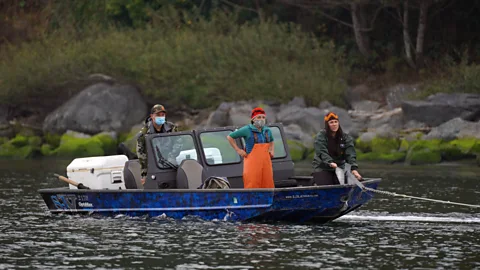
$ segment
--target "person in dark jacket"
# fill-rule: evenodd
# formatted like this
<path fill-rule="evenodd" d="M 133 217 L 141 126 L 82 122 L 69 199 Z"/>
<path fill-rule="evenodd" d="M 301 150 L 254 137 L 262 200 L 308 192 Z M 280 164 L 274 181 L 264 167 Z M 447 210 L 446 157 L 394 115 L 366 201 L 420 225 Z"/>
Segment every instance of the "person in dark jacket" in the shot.
<path fill-rule="evenodd" d="M 324 118 L 325 125 L 325 129 L 320 131 L 316 136 L 314 144 L 315 152 L 314 158 L 312 163 L 313 167 L 313 178 L 316 184 L 323 185 L 328 185 L 339 184 L 339 181 L 335 173 L 335 169 L 338 167 L 344 169 L 346 163 L 351 164 L 351 172 L 359 181 L 362 177 L 358 172 L 358 166 L 356 162 L 356 152 L 354 146 L 353 138 L 348 134 L 343 132 L 340 124 L 338 115 L 330 111 Z"/>
<path fill-rule="evenodd" d="M 148 169 L 148 165 L 146 145 L 146 137 L 148 134 L 163 133 L 177 132 L 178 130 L 177 126 L 173 123 L 166 120 L 166 111 L 164 106 L 159 104 L 155 104 L 151 109 L 151 114 L 146 119 L 142 128 L 139 132 L 140 133 L 137 139 L 137 144 L 136 148 L 137 154 L 141 168 L 141 181 L 144 185 Z"/>

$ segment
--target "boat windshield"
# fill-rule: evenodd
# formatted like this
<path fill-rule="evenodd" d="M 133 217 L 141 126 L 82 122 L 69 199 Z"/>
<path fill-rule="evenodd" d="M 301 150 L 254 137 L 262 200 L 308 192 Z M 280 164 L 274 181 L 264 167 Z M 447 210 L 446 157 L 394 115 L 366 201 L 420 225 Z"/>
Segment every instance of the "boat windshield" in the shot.
<path fill-rule="evenodd" d="M 269 127 L 272 132 L 272 135 L 274 139 L 274 159 L 279 158 L 285 158 L 287 155 L 285 148 L 284 141 L 283 139 L 279 128 L 275 126 L 271 126 L 273 127 Z M 242 138 L 242 143 L 245 148 L 246 144 L 244 138 Z"/>
<path fill-rule="evenodd" d="M 162 169 L 174 169 L 185 159 L 193 159 L 198 161 L 197 156 L 197 152 L 194 145 L 194 141 L 192 136 L 188 134 L 183 135 L 176 135 L 157 137 L 152 139 L 152 144 L 154 148 L 155 157 L 158 167 Z"/>

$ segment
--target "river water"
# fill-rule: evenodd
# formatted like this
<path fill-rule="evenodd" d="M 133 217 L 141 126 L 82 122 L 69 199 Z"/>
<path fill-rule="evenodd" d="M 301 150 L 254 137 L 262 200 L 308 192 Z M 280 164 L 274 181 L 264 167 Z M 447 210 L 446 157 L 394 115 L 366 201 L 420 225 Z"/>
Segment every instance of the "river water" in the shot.
<path fill-rule="evenodd" d="M 65 185 L 54 177 L 53 173 L 64 174 L 69 161 L 60 160 L 0 161 L 0 269 L 353 269 L 480 269 L 480 209 L 376 195 L 372 201 L 355 212 L 326 225 L 254 224 L 185 220 L 177 221 L 161 219 L 147 220 L 122 217 L 112 218 L 102 218 L 63 216 L 50 216 L 37 192 L 39 188 L 57 187 Z M 380 184 L 379 189 L 412 195 L 480 205 L 480 169 L 472 165 L 441 165 L 421 167 L 387 166 L 365 164 L 360 172 L 367 177 L 381 177 L 385 180 Z M 309 164 L 300 164 L 300 168 L 307 168 Z"/>

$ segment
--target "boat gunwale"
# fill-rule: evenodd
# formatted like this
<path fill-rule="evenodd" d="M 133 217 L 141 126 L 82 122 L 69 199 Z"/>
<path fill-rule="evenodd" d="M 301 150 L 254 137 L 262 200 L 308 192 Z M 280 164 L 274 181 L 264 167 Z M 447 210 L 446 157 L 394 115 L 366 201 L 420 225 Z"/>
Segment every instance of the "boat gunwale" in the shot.
<path fill-rule="evenodd" d="M 333 185 L 311 186 L 288 187 L 272 188 L 259 188 L 247 189 L 241 188 L 219 189 L 121 189 L 117 190 L 109 189 L 70 189 L 67 187 L 50 188 L 40 189 L 36 192 L 43 193 L 60 193 L 58 192 L 67 193 L 136 193 L 213 193 L 229 193 L 236 192 L 259 193 L 290 191 L 315 190 L 342 188 L 349 188 L 356 187 L 355 183 L 346 185 Z M 364 185 L 383 181 L 382 178 L 366 178 L 367 180 L 360 182 Z"/>

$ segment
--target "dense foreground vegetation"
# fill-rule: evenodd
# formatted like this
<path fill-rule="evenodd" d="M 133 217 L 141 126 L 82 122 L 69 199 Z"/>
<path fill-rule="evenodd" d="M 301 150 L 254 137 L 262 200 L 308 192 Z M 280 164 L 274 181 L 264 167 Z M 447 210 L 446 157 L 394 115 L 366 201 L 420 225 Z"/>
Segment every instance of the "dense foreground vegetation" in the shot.
<path fill-rule="evenodd" d="M 115 0 L 81 1 L 37 0 L 25 1 L 5 0 L 0 5 L 1 20 L 0 63 L 0 102 L 9 106 L 12 112 L 9 118 L 25 116 L 28 112 L 46 114 L 90 82 L 87 76 L 97 73 L 108 75 L 119 81 L 138 85 L 145 97 L 152 102 L 162 101 L 173 106 L 199 108 L 212 107 L 225 100 L 241 100 L 253 98 L 282 101 L 301 95 L 313 106 L 325 99 L 343 107 L 346 86 L 358 83 L 372 83 L 372 90 L 398 82 L 424 82 L 422 95 L 437 92 L 480 92 L 480 69 L 476 64 L 479 55 L 477 18 L 480 10 L 477 4 L 450 0 L 428 1 L 342 1 L 300 1 L 280 0 L 276 1 L 176 0 L 143 0 L 137 1 Z M 377 79 L 366 81 L 373 74 Z M 428 28 L 422 28 L 422 23 L 428 23 Z"/>

